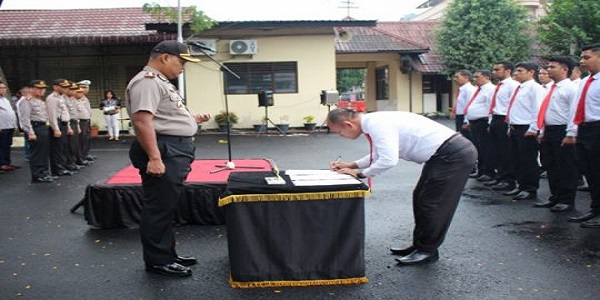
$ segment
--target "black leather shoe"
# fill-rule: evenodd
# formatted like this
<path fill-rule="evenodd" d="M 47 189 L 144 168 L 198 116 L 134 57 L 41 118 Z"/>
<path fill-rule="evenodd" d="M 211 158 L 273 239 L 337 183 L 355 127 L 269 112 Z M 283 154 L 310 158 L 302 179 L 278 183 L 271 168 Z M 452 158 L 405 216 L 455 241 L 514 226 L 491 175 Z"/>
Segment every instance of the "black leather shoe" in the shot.
<path fill-rule="evenodd" d="M 481 176 L 482 175 L 478 174 L 475 170 L 475 172 L 470 173 L 469 177 L 472 178 L 477 178 Z"/>
<path fill-rule="evenodd" d="M 600 216 L 596 216 L 596 217 L 590 219 L 586 221 L 581 223 L 580 226 L 586 228 L 600 228 Z"/>
<path fill-rule="evenodd" d="M 487 182 L 482 183 L 485 185 L 483 186 L 491 187 L 496 185 L 500 183 L 500 181 L 499 181 L 495 179 Z"/>
<path fill-rule="evenodd" d="M 557 203 L 546 200 L 541 200 L 533 203 L 533 207 L 542 208 L 549 208 L 555 206 L 556 204 Z"/>
<path fill-rule="evenodd" d="M 191 266 L 197 264 L 197 259 L 193 257 L 189 256 L 177 256 L 175 260 L 175 262 L 181 265 L 186 266 Z"/>
<path fill-rule="evenodd" d="M 411 254 L 396 259 L 399 265 L 413 265 L 424 264 L 432 262 L 439 260 L 439 254 L 437 250 L 431 253 L 419 250 L 415 250 Z"/>
<path fill-rule="evenodd" d="M 170 263 L 172 264 L 158 265 L 146 265 L 146 271 L 167 276 L 176 277 L 184 277 L 191 276 L 192 272 L 190 268 L 177 263 Z"/>
<path fill-rule="evenodd" d="M 57 180 L 59 177 L 58 176 L 48 175 L 44 177 L 49 178 L 53 180 Z"/>
<path fill-rule="evenodd" d="M 573 206 L 568 204 L 560 203 L 558 203 L 556 204 L 550 208 L 550 211 L 555 212 L 560 212 L 569 211 L 573 210 Z"/>
<path fill-rule="evenodd" d="M 534 192 L 521 191 L 519 194 L 516 195 L 511 199 L 516 200 L 526 200 L 535 199 L 536 197 L 536 193 Z"/>
<path fill-rule="evenodd" d="M 477 180 L 481 182 L 488 182 L 494 180 L 491 176 L 486 175 L 482 175 L 478 177 Z"/>
<path fill-rule="evenodd" d="M 65 170 L 58 172 L 57 176 L 71 176 L 76 174 L 78 172 L 66 170 Z"/>
<path fill-rule="evenodd" d="M 504 192 L 503 195 L 510 196 L 515 196 L 521 192 L 521 190 L 517 188 L 516 188 L 512 190 L 507 192 Z"/>
<path fill-rule="evenodd" d="M 514 189 L 515 189 L 515 185 L 505 181 L 501 181 L 501 182 L 493 186 L 492 185 L 492 190 L 501 191 L 510 191 Z"/>
<path fill-rule="evenodd" d="M 32 183 L 49 183 L 54 181 L 54 180 L 48 177 L 41 177 L 37 178 L 33 178 L 32 180 Z"/>
<path fill-rule="evenodd" d="M 73 165 L 68 165 L 66 168 L 70 171 L 77 171 L 81 169 L 82 169 L 82 167 L 75 164 L 71 164 Z"/>
<path fill-rule="evenodd" d="M 406 256 L 410 254 L 416 250 L 416 248 L 415 246 L 411 246 L 407 248 L 390 248 L 392 255 Z"/>
<path fill-rule="evenodd" d="M 588 212 L 582 215 L 570 217 L 568 220 L 570 222 L 574 222 L 578 223 L 587 221 L 599 215 L 591 211 Z"/>
<path fill-rule="evenodd" d="M 576 189 L 579 191 L 589 192 L 590 190 L 589 186 L 581 186 Z"/>

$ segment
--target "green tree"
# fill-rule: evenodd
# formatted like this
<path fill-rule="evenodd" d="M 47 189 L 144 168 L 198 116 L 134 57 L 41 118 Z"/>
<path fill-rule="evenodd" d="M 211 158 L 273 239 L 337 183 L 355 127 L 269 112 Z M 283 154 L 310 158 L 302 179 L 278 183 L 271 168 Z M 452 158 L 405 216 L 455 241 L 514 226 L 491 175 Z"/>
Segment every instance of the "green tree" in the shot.
<path fill-rule="evenodd" d="M 532 41 L 530 34 L 529 18 L 525 9 L 517 4 L 514 0 L 453 0 L 449 4 L 441 25 L 435 32 L 436 40 L 435 48 L 441 56 L 446 72 L 450 74 L 459 69 L 475 70 L 480 69 L 489 69 L 494 62 L 501 60 L 523 61 L 529 58 Z"/>
<path fill-rule="evenodd" d="M 197 9 L 197 7 L 192 5 L 188 7 L 182 8 L 182 22 L 190 22 L 190 29 L 193 34 L 197 34 L 216 25 L 216 21 L 205 15 L 203 11 Z M 147 3 L 143 5 L 143 11 L 148 13 L 155 19 L 160 22 L 178 23 L 178 9 L 175 7 L 163 7 L 156 3 Z"/>
<path fill-rule="evenodd" d="M 600 41 L 600 2 L 597 0 L 555 0 L 546 9 L 547 15 L 540 20 L 538 30 L 539 38 L 542 43 L 549 47 L 549 54 L 576 55 L 580 52 L 581 46 Z"/>
<path fill-rule="evenodd" d="M 337 69 L 337 88 L 340 93 L 346 92 L 350 90 L 351 88 L 356 87 L 362 87 L 365 79 L 365 69 Z"/>

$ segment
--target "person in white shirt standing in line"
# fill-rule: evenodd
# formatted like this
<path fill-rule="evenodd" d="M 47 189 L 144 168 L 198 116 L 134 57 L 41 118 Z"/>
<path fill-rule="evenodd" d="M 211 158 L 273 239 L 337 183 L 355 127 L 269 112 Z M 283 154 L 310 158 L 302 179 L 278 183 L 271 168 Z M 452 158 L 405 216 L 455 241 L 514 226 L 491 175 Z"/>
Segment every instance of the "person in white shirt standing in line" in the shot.
<path fill-rule="evenodd" d="M 355 139 L 364 134 L 371 146 L 371 153 L 354 162 L 330 162 L 330 168 L 344 174 L 348 174 L 358 178 L 374 177 L 395 166 L 400 159 L 424 164 L 421 176 L 413 192 L 413 211 L 415 222 L 412 245 L 406 249 L 394 248 L 390 249 L 392 254 L 403 256 L 396 259 L 400 265 L 408 265 L 421 264 L 435 261 L 439 259 L 438 249 L 445 237 L 471 169 L 477 157 L 477 150 L 470 141 L 447 127 L 418 114 L 400 111 L 377 112 L 366 114 L 346 109 L 335 109 L 328 114 L 327 124 L 332 132 L 337 132 L 340 136 L 351 139 Z"/>
<path fill-rule="evenodd" d="M 497 171 L 497 176 L 495 181 L 487 182 L 483 185 L 490 186 L 493 190 L 504 191 L 514 190 L 515 186 L 515 177 L 510 166 L 510 140 L 507 134 L 509 128 L 506 119 L 506 115 L 510 101 L 510 97 L 519 84 L 518 82 L 512 79 L 512 75 L 514 68 L 514 64 L 509 61 L 498 61 L 493 66 L 493 76 L 499 80 L 493 95 L 490 110 L 491 118 L 489 128 L 490 137 L 489 158 L 491 167 Z"/>
<path fill-rule="evenodd" d="M 587 213 L 569 218 L 570 222 L 582 222 L 580 227 L 591 228 L 600 228 L 600 43 L 582 47 L 582 52 L 580 56 L 580 64 L 582 68 L 588 70 L 590 75 L 583 79 L 574 100 L 571 115 L 573 116 L 567 130 L 576 130 L 576 136 L 569 136 L 564 139 L 563 143 L 568 144 L 572 144 L 576 143 L 576 156 L 580 170 L 587 179 L 590 190 L 592 200 L 590 205 L 590 209 Z"/>
<path fill-rule="evenodd" d="M 569 78 L 575 62 L 572 58 L 564 56 L 549 57 L 547 69 L 549 76 L 554 81 L 543 101 L 538 116 L 538 127 L 540 131 L 538 138 L 540 145 L 540 155 L 542 166 L 548 172 L 548 182 L 551 194 L 549 199 L 544 199 L 534 203 L 535 207 L 547 207 L 553 212 L 561 212 L 573 210 L 578 178 L 578 171 L 575 163 L 574 146 L 561 143 L 566 135 L 574 136 L 572 132 L 568 133 L 566 130 L 570 115 L 571 104 L 577 90 Z"/>
<path fill-rule="evenodd" d="M 471 98 L 476 89 L 471 83 L 472 73 L 468 70 L 459 70 L 454 74 L 453 78 L 454 82 L 458 84 L 458 87 L 456 95 L 456 99 L 453 106 L 451 111 L 450 118 L 455 120 L 455 126 L 456 130 L 462 134 L 467 138 L 471 138 L 469 132 L 463 130 L 462 126 L 464 122 L 464 110 L 467 104 Z"/>
<path fill-rule="evenodd" d="M 11 171 L 20 167 L 11 164 L 11 149 L 14 132 L 14 130 L 17 126 L 17 120 L 15 112 L 12 107 L 11 100 L 6 98 L 7 87 L 4 83 L 0 82 L 0 171 Z"/>
<path fill-rule="evenodd" d="M 474 73 L 474 77 L 477 88 L 475 92 L 467 104 L 464 110 L 465 119 L 464 121 L 463 130 L 469 131 L 471 135 L 471 140 L 477 149 L 478 153 L 477 167 L 479 176 L 477 180 L 483 182 L 488 182 L 495 179 L 495 171 L 490 162 L 489 156 L 490 136 L 488 131 L 489 113 L 492 97 L 496 87 L 491 82 L 491 72 L 487 70 L 480 70 Z"/>
<path fill-rule="evenodd" d="M 519 86 L 511 96 L 507 113 L 507 118 L 510 128 L 511 166 L 517 178 L 518 187 L 510 191 L 504 193 L 504 195 L 513 196 L 513 200 L 523 200 L 536 198 L 539 186 L 540 172 L 540 168 L 538 164 L 538 146 L 537 137 L 538 131 L 537 118 L 541 103 L 546 93 L 545 89 L 534 80 L 535 74 L 539 68 L 536 64 L 529 62 L 524 62 L 516 65 L 515 72 L 515 79 L 520 82 Z"/>

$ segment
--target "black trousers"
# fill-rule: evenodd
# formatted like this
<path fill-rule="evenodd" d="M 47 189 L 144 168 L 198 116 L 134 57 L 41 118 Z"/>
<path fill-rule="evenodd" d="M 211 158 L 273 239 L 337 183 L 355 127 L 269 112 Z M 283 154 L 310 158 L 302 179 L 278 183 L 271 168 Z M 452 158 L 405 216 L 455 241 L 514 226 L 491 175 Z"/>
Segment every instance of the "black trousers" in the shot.
<path fill-rule="evenodd" d="M 462 192 L 477 157 L 477 150 L 470 141 L 460 135 L 456 134 L 445 142 L 431 158 L 425 163 L 419 180 L 413 192 L 413 211 L 415 222 L 413 234 L 413 245 L 424 251 L 433 252 L 442 244 L 458 204 Z"/>
<path fill-rule="evenodd" d="M 79 156 L 80 161 L 81 161 L 86 158 L 89 154 L 90 146 L 90 134 L 91 128 L 89 119 L 80 119 L 79 122 L 81 132 L 79 135 L 79 152 L 80 158 Z"/>
<path fill-rule="evenodd" d="M 36 141 L 30 141 L 30 152 L 29 161 L 32 179 L 40 178 L 49 175 L 50 140 L 50 132 L 49 127 L 42 122 L 36 125 L 36 122 L 32 122 L 33 130 L 36 136 Z"/>
<path fill-rule="evenodd" d="M 14 133 L 14 128 L 9 128 L 11 129 L 4 129 L 0 130 L 0 166 L 3 165 L 10 165 L 11 163 L 11 149 L 12 141 Z"/>
<path fill-rule="evenodd" d="M 175 248 L 175 239 L 172 226 L 175 210 L 183 187 L 183 183 L 191 169 L 191 164 L 194 159 L 195 148 L 191 138 L 167 137 L 158 137 L 158 145 L 165 168 L 165 173 L 162 177 L 148 176 L 146 172 L 148 157 L 137 140 L 133 141 L 129 153 L 132 164 L 138 169 L 142 179 L 143 196 L 143 206 L 141 214 L 140 229 L 141 241 L 143 248 L 143 259 L 147 265 L 154 265 L 172 263 L 177 255 Z"/>
<path fill-rule="evenodd" d="M 577 163 L 581 171 L 586 177 L 590 190 L 592 200 L 590 206 L 592 211 L 600 214 L 600 121 L 583 123 L 579 125 L 578 130 L 576 149 L 576 155 Z"/>
<path fill-rule="evenodd" d="M 574 145 L 569 145 L 561 146 L 562 141 L 566 134 L 566 125 L 551 126 L 547 125 L 544 129 L 544 137 L 540 147 L 540 155 L 542 167 L 547 170 L 548 178 L 548 182 L 551 194 L 549 201 L 556 203 L 562 203 L 571 205 L 574 204 L 579 173 L 575 162 Z"/>
<path fill-rule="evenodd" d="M 70 123 L 70 127 L 74 130 L 73 135 L 68 136 L 68 158 L 66 162 L 66 165 L 72 165 L 80 161 L 79 159 L 80 155 L 79 139 L 79 135 L 77 132 L 77 127 L 78 123 L 77 120 L 71 120 Z"/>
<path fill-rule="evenodd" d="M 460 133 L 462 135 L 469 140 L 471 139 L 471 135 L 469 131 L 463 129 L 462 127 L 464 124 L 464 115 L 456 115 L 455 118 L 455 125 L 456 131 Z"/>
<path fill-rule="evenodd" d="M 497 173 L 496 179 L 500 181 L 514 182 L 515 178 L 510 167 L 510 140 L 508 134 L 509 127 L 505 120 L 505 115 L 493 115 L 489 128 L 489 134 L 490 138 L 488 151 L 490 168 L 495 169 Z"/>
<path fill-rule="evenodd" d="M 490 144 L 490 136 L 488 132 L 488 118 L 487 117 L 474 120 L 469 120 L 470 128 L 471 140 L 478 152 L 477 167 L 479 175 L 487 175 L 495 178 L 495 171 L 493 167 L 491 167 L 489 150 Z"/>
<path fill-rule="evenodd" d="M 67 122 L 58 122 L 59 129 L 62 134 L 59 138 L 54 137 L 52 128 L 50 131 L 50 143 L 51 147 L 50 158 L 50 169 L 53 175 L 66 170 L 66 163 L 68 156 L 68 143 L 67 126 Z"/>
<path fill-rule="evenodd" d="M 538 143 L 536 137 L 525 137 L 524 135 L 527 131 L 530 125 L 510 125 L 510 138 L 511 168 L 517 179 L 519 189 L 523 191 L 532 192 L 536 192 L 539 187 L 540 171 L 538 163 Z"/>

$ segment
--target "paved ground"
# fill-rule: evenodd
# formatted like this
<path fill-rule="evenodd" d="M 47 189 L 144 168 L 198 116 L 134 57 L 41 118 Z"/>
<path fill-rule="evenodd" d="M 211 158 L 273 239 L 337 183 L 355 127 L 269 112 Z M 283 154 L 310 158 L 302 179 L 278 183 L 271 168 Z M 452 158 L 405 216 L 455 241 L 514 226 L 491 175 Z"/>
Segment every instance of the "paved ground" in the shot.
<path fill-rule="evenodd" d="M 600 276 L 600 230 L 584 229 L 565 221 L 572 213 L 554 214 L 545 209 L 531 208 L 531 201 L 515 201 L 485 188 L 472 180 L 468 184 L 446 241 L 440 249 L 441 259 L 435 264 L 417 267 L 397 267 L 387 249 L 392 245 L 406 245 L 410 244 L 412 224 L 411 192 L 420 172 L 420 165 L 405 162 L 374 181 L 372 196 L 366 200 L 366 264 L 369 283 L 362 285 L 295 288 L 231 289 L 227 283 L 229 265 L 227 251 L 225 226 L 188 226 L 177 228 L 178 249 L 181 253 L 194 255 L 200 260 L 191 279 L 170 279 L 144 272 L 140 254 L 141 248 L 137 229 L 97 230 L 88 228 L 81 212 L 72 215 L 68 210 L 80 200 L 87 184 L 106 178 L 128 164 L 128 141 L 118 143 L 95 139 L 92 153 L 98 157 L 98 162 L 71 178 L 63 178 L 52 184 L 30 184 L 27 164 L 20 149 L 13 151 L 14 163 L 26 167 L 9 174 L 0 174 L 0 198 L 4 208 L 0 213 L 0 299 L 433 299 L 598 299 Z M 356 158 L 368 151 L 367 142 L 345 140 L 333 134 L 315 133 L 308 135 L 275 136 L 235 135 L 232 139 L 233 158 L 270 158 L 275 160 L 281 169 L 322 168 L 339 155 L 346 159 Z M 197 139 L 197 159 L 227 158 L 227 145 L 219 142 L 224 135 L 204 134 Z M 589 195 L 581 192 L 577 201 L 578 211 L 586 211 L 589 204 Z M 547 181 L 543 180 L 539 197 L 548 197 Z"/>

